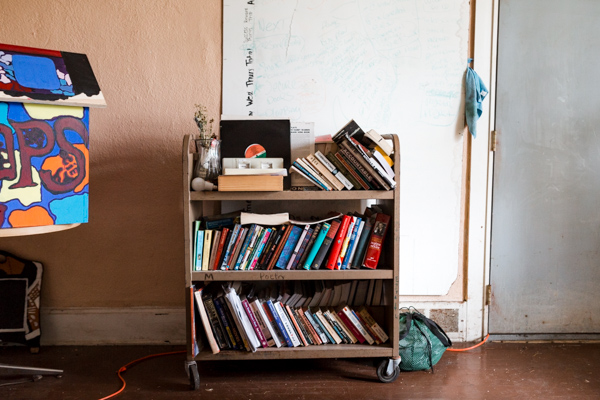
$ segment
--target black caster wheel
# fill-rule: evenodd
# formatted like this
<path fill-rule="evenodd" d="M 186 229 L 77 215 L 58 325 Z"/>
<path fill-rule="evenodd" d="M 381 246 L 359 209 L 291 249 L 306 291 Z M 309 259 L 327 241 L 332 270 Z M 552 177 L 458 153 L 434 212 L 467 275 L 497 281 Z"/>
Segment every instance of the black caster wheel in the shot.
<path fill-rule="evenodd" d="M 190 389 L 193 390 L 198 390 L 200 386 L 200 381 L 197 364 L 192 364 L 188 366 L 189 377 L 190 381 Z"/>
<path fill-rule="evenodd" d="M 386 359 L 380 362 L 377 368 L 377 375 L 379 379 L 382 383 L 391 383 L 395 381 L 398 377 L 400 373 L 400 369 L 398 365 L 393 369 L 392 374 L 388 373 L 388 363 L 391 361 Z"/>

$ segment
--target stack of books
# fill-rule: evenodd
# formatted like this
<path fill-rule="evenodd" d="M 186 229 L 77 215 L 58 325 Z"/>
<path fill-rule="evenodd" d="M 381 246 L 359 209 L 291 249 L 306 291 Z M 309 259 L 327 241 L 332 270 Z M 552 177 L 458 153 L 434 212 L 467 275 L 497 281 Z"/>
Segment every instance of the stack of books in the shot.
<path fill-rule="evenodd" d="M 376 269 L 379 263 L 383 245 L 390 222 L 390 216 L 386 214 L 377 206 L 366 207 L 364 214 L 347 214 L 335 213 L 335 216 L 314 222 L 291 221 L 286 214 L 260 215 L 262 214 L 240 213 L 238 220 L 235 214 L 224 215 L 222 219 L 214 218 L 209 221 L 194 221 L 193 271 L 228 270 L 292 270 L 296 269 L 313 270 L 324 268 L 332 270 L 358 269 L 363 268 Z"/>
<path fill-rule="evenodd" d="M 243 350 L 255 352 L 258 348 L 281 347 L 293 347 L 330 344 L 361 344 L 378 345 L 386 342 L 389 338 L 364 304 L 350 304 L 343 302 L 322 301 L 322 296 L 317 297 L 317 287 L 308 298 L 305 292 L 301 295 L 287 291 L 284 285 L 271 284 L 259 288 L 254 285 L 243 285 L 239 282 L 232 282 L 221 287 L 215 283 L 192 289 L 200 324 L 196 329 L 204 332 L 213 353 L 217 354 L 222 350 Z M 320 282 L 324 286 L 348 286 L 349 291 L 352 283 Z M 286 282 L 295 285 L 303 285 L 303 282 Z"/>
<path fill-rule="evenodd" d="M 353 119 L 339 131 L 331 137 L 337 146 L 337 151 L 329 152 L 325 155 L 319 151 L 306 157 L 298 158 L 293 162 L 290 171 L 299 174 L 314 184 L 317 188 L 328 191 L 357 189 L 372 190 L 393 190 L 396 186 L 392 157 L 393 148 L 384 138 L 375 131 L 371 130 L 365 133 Z"/>

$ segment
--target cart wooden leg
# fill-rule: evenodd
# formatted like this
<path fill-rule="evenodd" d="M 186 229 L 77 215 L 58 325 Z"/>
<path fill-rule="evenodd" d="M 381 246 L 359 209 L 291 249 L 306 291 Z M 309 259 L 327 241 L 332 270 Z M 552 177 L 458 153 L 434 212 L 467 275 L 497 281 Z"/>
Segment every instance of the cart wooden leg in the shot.
<path fill-rule="evenodd" d="M 190 382 L 190 389 L 193 390 L 198 390 L 200 386 L 200 381 L 198 369 L 197 364 L 195 361 L 186 361 L 185 364 L 186 372 L 189 378 Z"/>

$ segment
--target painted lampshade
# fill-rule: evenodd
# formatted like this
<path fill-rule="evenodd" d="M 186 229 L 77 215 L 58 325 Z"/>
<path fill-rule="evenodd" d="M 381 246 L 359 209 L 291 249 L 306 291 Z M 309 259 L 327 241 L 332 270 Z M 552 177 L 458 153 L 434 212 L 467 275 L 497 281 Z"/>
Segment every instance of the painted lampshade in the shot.
<path fill-rule="evenodd" d="M 0 44 L 0 232 L 7 229 L 88 223 L 89 168 L 89 107 L 102 107 L 106 104 L 87 58 L 82 54 L 55 51 Z"/>

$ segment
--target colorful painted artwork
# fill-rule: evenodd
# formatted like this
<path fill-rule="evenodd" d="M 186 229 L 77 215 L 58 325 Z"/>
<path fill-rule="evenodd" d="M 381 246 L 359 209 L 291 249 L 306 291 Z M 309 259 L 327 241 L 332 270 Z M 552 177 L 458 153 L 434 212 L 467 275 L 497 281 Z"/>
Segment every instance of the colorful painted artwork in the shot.
<path fill-rule="evenodd" d="M 104 98 L 87 57 L 83 54 L 40 49 L 4 44 L 0 44 L 0 101 L 83 106 L 90 107 L 101 107 L 106 106 Z"/>
<path fill-rule="evenodd" d="M 79 223 L 88 222 L 89 127 L 89 109 L 85 107 L 62 106 L 0 102 L 0 228 L 10 228 Z"/>

